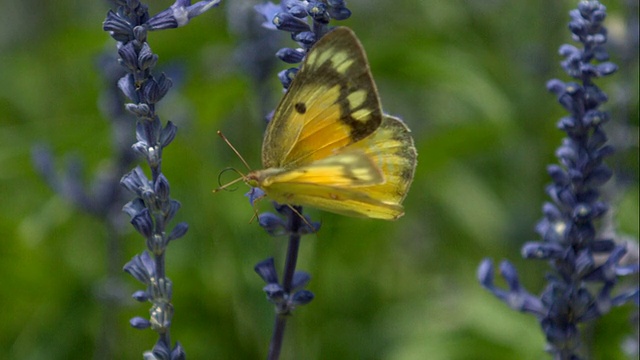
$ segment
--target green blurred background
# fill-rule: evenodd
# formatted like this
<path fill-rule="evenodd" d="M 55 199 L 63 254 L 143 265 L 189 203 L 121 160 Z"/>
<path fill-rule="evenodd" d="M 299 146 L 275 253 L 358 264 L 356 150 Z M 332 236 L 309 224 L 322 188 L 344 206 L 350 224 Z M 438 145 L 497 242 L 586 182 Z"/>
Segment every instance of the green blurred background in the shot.
<path fill-rule="evenodd" d="M 340 22 L 356 31 L 367 52 L 386 112 L 403 117 L 413 131 L 420 158 L 414 184 L 405 202 L 407 214 L 397 222 L 353 219 L 310 210 L 306 211 L 323 224 L 319 235 L 304 237 L 298 268 L 313 275 L 308 288 L 317 296 L 313 302 L 297 310 L 288 323 L 282 359 L 545 359 L 543 336 L 534 317 L 513 312 L 478 285 L 475 272 L 482 257 L 514 261 L 528 290 L 538 294 L 544 286 L 545 262 L 522 261 L 519 248 L 526 241 L 538 239 L 532 228 L 541 216 L 547 169 L 562 138 L 555 121 L 566 114 L 544 85 L 552 77 L 569 80 L 558 65 L 557 47 L 570 41 L 568 13 L 578 1 L 439 0 L 378 2 L 351 0 L 352 19 Z M 64 169 L 71 155 L 84 159 L 89 183 L 92 171 L 108 168 L 113 148 L 109 123 L 100 111 L 99 100 L 108 87 L 96 69 L 99 55 L 115 52 L 115 42 L 100 28 L 109 5 L 104 1 L 1 1 L 0 6 L 0 239 L 0 359 L 103 359 L 112 343 L 110 358 L 137 359 L 156 342 L 155 332 L 132 330 L 127 321 L 134 316 L 147 316 L 149 306 L 129 299 L 140 284 L 122 271 L 107 282 L 108 264 L 119 268 L 145 248 L 142 238 L 131 229 L 123 212 L 118 256 L 108 262 L 105 224 L 56 195 L 34 171 L 30 151 L 35 144 L 48 144 L 56 156 L 57 169 Z M 172 196 L 183 204 L 175 220 L 190 223 L 188 236 L 170 245 L 167 255 L 167 275 L 173 280 L 175 313 L 171 339 L 181 341 L 190 359 L 264 359 L 272 330 L 273 310 L 262 292 L 263 282 L 252 270 L 255 263 L 273 255 L 281 270 L 287 239 L 270 237 L 255 223 L 248 224 L 253 212 L 241 190 L 213 195 L 219 171 L 230 165 L 242 169 L 242 164 L 214 133 L 221 128 L 253 167 L 258 167 L 264 114 L 275 106 L 282 93 L 275 75 L 287 64 L 275 62 L 266 85 L 257 86 L 237 51 L 256 28 L 250 2 L 229 0 L 180 29 L 149 34 L 150 45 L 159 58 L 159 71 L 180 67 L 174 88 L 158 107 L 163 121 L 172 120 L 179 126 L 178 137 L 164 152 L 163 170 L 171 184 Z M 637 1 L 604 1 L 609 10 L 610 49 L 612 60 L 621 66 L 619 73 L 598 83 L 609 95 L 614 120 L 608 127 L 611 141 L 620 151 L 608 161 L 618 175 L 604 191 L 613 208 L 603 225 L 630 239 L 638 238 L 638 82 L 637 43 L 628 43 L 628 20 L 637 14 Z M 592 359 L 625 359 L 620 345 L 633 330 L 627 306 L 584 328 Z M 104 304 L 106 288 L 121 299 L 118 306 Z M 168 7 L 173 1 L 151 2 L 151 14 Z M 279 33 L 277 46 L 293 46 L 286 33 Z"/>

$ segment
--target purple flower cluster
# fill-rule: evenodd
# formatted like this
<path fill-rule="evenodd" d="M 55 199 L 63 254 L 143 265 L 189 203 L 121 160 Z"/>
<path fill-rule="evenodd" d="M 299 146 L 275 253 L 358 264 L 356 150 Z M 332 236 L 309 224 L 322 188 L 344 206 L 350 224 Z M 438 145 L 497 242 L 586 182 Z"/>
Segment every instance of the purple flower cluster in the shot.
<path fill-rule="evenodd" d="M 152 351 L 145 353 L 145 359 L 183 359 L 187 356 L 178 341 L 172 349 L 169 331 L 174 313 L 172 302 L 172 283 L 165 273 L 165 252 L 170 241 L 180 238 L 186 234 L 189 226 L 185 223 L 178 223 L 170 232 L 166 228 L 180 207 L 180 203 L 170 198 L 170 186 L 161 169 L 163 151 L 175 138 L 177 127 L 169 121 L 163 126 L 154 106 L 166 95 L 172 84 L 171 80 L 164 75 L 154 76 L 153 70 L 158 60 L 157 55 L 153 53 L 147 41 L 147 31 L 176 28 L 187 24 L 190 19 L 217 5 L 219 0 L 197 2 L 192 5 L 190 1 L 178 0 L 168 9 L 150 18 L 146 6 L 137 0 L 115 1 L 118 7 L 116 11 L 109 11 L 102 27 L 117 43 L 119 62 L 127 73 L 118 80 L 118 87 L 130 102 L 125 105 L 126 109 L 136 117 L 136 142 L 131 146 L 135 153 L 145 158 L 151 173 L 150 179 L 139 166 L 121 178 L 121 185 L 135 195 L 134 199 L 128 202 L 123 209 L 131 218 L 131 224 L 145 238 L 147 250 L 136 256 L 124 266 L 124 270 L 146 286 L 145 290 L 136 291 L 132 297 L 138 301 L 151 303 L 150 318 L 135 317 L 130 321 L 132 326 L 139 329 L 151 328 L 158 333 L 159 338 Z"/>
<path fill-rule="evenodd" d="M 569 27 L 574 40 L 582 44 L 582 49 L 568 44 L 561 46 L 559 52 L 563 56 L 562 67 L 576 82 L 563 82 L 554 78 L 547 83 L 548 90 L 555 94 L 559 102 L 570 114 L 559 121 L 558 127 L 567 134 L 556 154 L 561 165 L 550 165 L 547 170 L 553 182 L 545 189 L 552 201 L 543 205 L 544 218 L 537 224 L 536 230 L 543 240 L 524 244 L 522 255 L 528 259 L 548 260 L 553 270 L 547 277 L 547 286 L 539 297 L 533 295 L 521 286 L 515 267 L 507 261 L 500 263 L 500 273 L 509 286 L 506 290 L 494 285 L 493 266 L 491 260 L 485 259 L 478 269 L 479 280 L 483 286 L 513 309 L 537 316 L 547 341 L 547 350 L 557 359 L 581 359 L 579 324 L 598 318 L 609 312 L 611 308 L 634 301 L 638 304 L 638 288 L 612 293 L 620 277 L 638 273 L 638 265 L 622 266 L 620 260 L 627 250 L 612 239 L 600 237 L 594 223 L 606 213 L 608 205 L 600 199 L 600 187 L 612 177 L 612 172 L 602 161 L 613 152 L 613 147 L 606 145 L 607 139 L 603 126 L 609 119 L 608 113 L 598 109 L 608 97 L 593 83 L 594 79 L 614 73 L 618 67 L 608 61 L 608 55 L 604 47 L 607 37 L 606 29 L 603 25 L 607 9 L 596 0 L 581 1 L 577 9 L 571 11 Z M 594 59 L 599 64 L 591 64 Z"/>
<path fill-rule="evenodd" d="M 301 47 L 297 48 L 282 48 L 275 54 L 278 58 L 287 63 L 292 64 L 301 63 L 309 49 L 325 34 L 330 30 L 329 23 L 331 19 L 344 20 L 351 16 L 351 12 L 346 6 L 344 0 L 305 1 L 301 0 L 282 0 L 279 6 L 270 2 L 254 7 L 266 20 L 262 25 L 268 29 L 279 30 L 291 33 L 291 38 Z M 284 88 L 288 88 L 298 68 L 290 68 L 280 72 L 278 76 Z"/>

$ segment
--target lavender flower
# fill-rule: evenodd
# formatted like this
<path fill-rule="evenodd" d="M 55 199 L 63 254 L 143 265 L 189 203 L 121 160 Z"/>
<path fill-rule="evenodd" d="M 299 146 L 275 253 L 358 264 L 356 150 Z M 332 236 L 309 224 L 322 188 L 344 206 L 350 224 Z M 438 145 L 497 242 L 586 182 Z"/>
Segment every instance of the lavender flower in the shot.
<path fill-rule="evenodd" d="M 546 190 L 552 201 L 543 205 L 544 218 L 535 227 L 543 241 L 526 243 L 521 250 L 526 259 L 548 260 L 553 270 L 547 277 L 547 286 L 539 297 L 532 295 L 521 286 L 516 270 L 508 261 L 502 261 L 499 271 L 508 284 L 508 289 L 497 288 L 493 282 L 493 266 L 491 260 L 485 259 L 478 268 L 478 277 L 482 285 L 513 309 L 532 314 L 537 317 L 547 340 L 547 350 L 556 359 L 581 359 L 579 325 L 605 315 L 612 307 L 626 304 L 633 300 L 638 304 L 638 289 L 624 290 L 614 295 L 613 290 L 620 276 L 638 273 L 638 265 L 622 266 L 618 263 L 627 250 L 612 239 L 600 238 L 593 222 L 603 217 L 609 206 L 600 199 L 600 188 L 612 177 L 612 172 L 602 161 L 613 152 L 613 148 L 606 144 L 607 139 L 603 126 L 609 119 L 608 113 L 598 109 L 608 97 L 594 84 L 593 80 L 614 73 L 618 67 L 608 61 L 608 55 L 604 47 L 608 35 L 602 24 L 606 16 L 606 8 L 595 0 L 581 1 L 577 9 L 570 12 L 571 19 L 569 26 L 574 40 L 582 44 L 582 49 L 568 44 L 561 46 L 559 52 L 565 58 L 561 63 L 564 70 L 578 82 L 565 82 L 555 79 L 548 82 L 547 88 L 557 96 L 559 102 L 570 114 L 559 121 L 558 127 L 568 135 L 556 153 L 561 165 L 550 165 L 547 170 L 553 182 Z M 603 261 L 596 261 L 596 256 L 607 258 Z"/>
<path fill-rule="evenodd" d="M 147 31 L 175 28 L 186 24 L 192 18 L 217 5 L 219 1 L 201 1 L 191 5 L 190 1 L 178 0 L 168 9 L 150 18 L 145 5 L 136 0 L 116 0 L 117 12 L 109 11 L 102 27 L 118 42 L 118 61 L 128 72 L 118 80 L 118 87 L 131 102 L 124 107 L 136 117 L 136 142 L 131 146 L 134 151 L 145 158 L 151 173 L 150 179 L 139 166 L 121 178 L 121 185 L 136 196 L 124 206 L 123 210 L 130 216 L 132 225 L 146 240 L 147 251 L 134 257 L 123 269 L 146 286 L 145 290 L 134 292 L 133 298 L 141 302 L 149 301 L 152 305 L 149 320 L 138 317 L 131 319 L 130 324 L 137 329 L 151 328 L 158 333 L 159 338 L 153 349 L 145 354 L 145 359 L 184 359 L 186 355 L 179 342 L 171 349 L 170 328 L 174 311 L 172 303 L 172 283 L 165 273 L 165 252 L 170 241 L 180 238 L 186 234 L 189 225 L 180 222 L 169 232 L 166 228 L 180 207 L 180 203 L 170 198 L 170 184 L 161 169 L 163 151 L 176 136 L 177 127 L 169 121 L 164 127 L 155 110 L 155 104 L 165 96 L 172 85 L 172 81 L 163 74 L 155 77 L 152 72 L 159 58 L 152 51 L 147 41 Z"/>
<path fill-rule="evenodd" d="M 262 26 L 269 29 L 285 31 L 291 33 L 291 38 L 299 44 L 300 48 L 284 48 L 277 52 L 276 56 L 283 61 L 291 64 L 300 63 L 311 47 L 325 34 L 330 30 L 329 23 L 331 19 L 344 20 L 350 17 L 351 13 L 342 0 L 309 1 L 299 0 L 284 0 L 278 6 L 270 2 L 255 7 L 256 11 L 264 17 L 265 21 Z M 277 75 L 284 88 L 288 88 L 298 68 L 293 67 L 282 71 Z"/>
<path fill-rule="evenodd" d="M 279 358 L 286 324 L 286 316 L 291 314 L 295 307 L 309 303 L 314 297 L 313 293 L 302 288 L 312 279 L 308 273 L 295 272 L 301 236 L 318 231 L 321 226 L 302 214 L 302 206 L 285 206 L 274 204 L 277 212 L 285 218 L 272 213 L 264 213 L 259 216 L 259 224 L 272 236 L 289 235 L 289 242 L 282 283 L 278 278 L 273 259 L 269 258 L 257 264 L 254 269 L 267 284 L 263 289 L 267 295 L 267 299 L 275 305 L 276 311 L 274 330 L 269 348 L 268 359 L 274 360 Z M 263 27 L 274 30 L 279 30 L 291 33 L 291 38 L 299 44 L 298 48 L 283 48 L 276 53 L 276 57 L 289 64 L 296 64 L 301 62 L 317 40 L 329 31 L 329 23 L 331 19 L 342 20 L 348 18 L 351 13 L 346 7 L 343 0 L 308 1 L 298 0 L 283 0 L 278 6 L 270 2 L 255 6 L 256 11 L 264 17 Z M 289 86 L 299 68 L 293 67 L 279 72 L 278 77 L 286 90 Z M 260 194 L 253 190 L 248 195 L 251 204 Z"/>

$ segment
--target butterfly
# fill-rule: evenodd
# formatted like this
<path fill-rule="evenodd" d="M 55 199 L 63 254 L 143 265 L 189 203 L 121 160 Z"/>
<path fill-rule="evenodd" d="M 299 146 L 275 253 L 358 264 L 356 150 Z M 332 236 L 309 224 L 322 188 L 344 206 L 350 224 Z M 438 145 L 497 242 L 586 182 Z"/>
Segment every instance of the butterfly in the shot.
<path fill-rule="evenodd" d="M 414 176 L 417 154 L 409 129 L 400 119 L 383 113 L 378 95 L 362 45 L 351 30 L 345 27 L 337 27 L 319 40 L 311 49 L 275 111 L 265 133 L 262 149 L 263 170 L 251 171 L 244 179 L 250 186 L 259 188 L 271 199 L 282 204 L 307 206 L 342 215 L 390 220 L 394 220 L 405 214 L 401 203 L 406 196 Z"/>

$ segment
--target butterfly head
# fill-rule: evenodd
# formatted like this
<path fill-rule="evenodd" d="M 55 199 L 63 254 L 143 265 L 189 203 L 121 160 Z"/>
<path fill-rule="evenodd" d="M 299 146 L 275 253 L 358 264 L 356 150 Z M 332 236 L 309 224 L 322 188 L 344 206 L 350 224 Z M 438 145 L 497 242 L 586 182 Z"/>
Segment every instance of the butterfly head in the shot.
<path fill-rule="evenodd" d="M 267 168 L 269 169 L 251 171 L 250 173 L 245 176 L 244 180 L 246 184 L 252 187 L 258 187 L 264 190 L 270 186 L 274 182 L 275 176 L 283 172 L 283 169 L 273 168 Z"/>
<path fill-rule="evenodd" d="M 248 185 L 253 188 L 258 188 L 260 187 L 261 179 L 259 172 L 260 171 L 252 171 L 244 177 L 244 182 Z"/>

